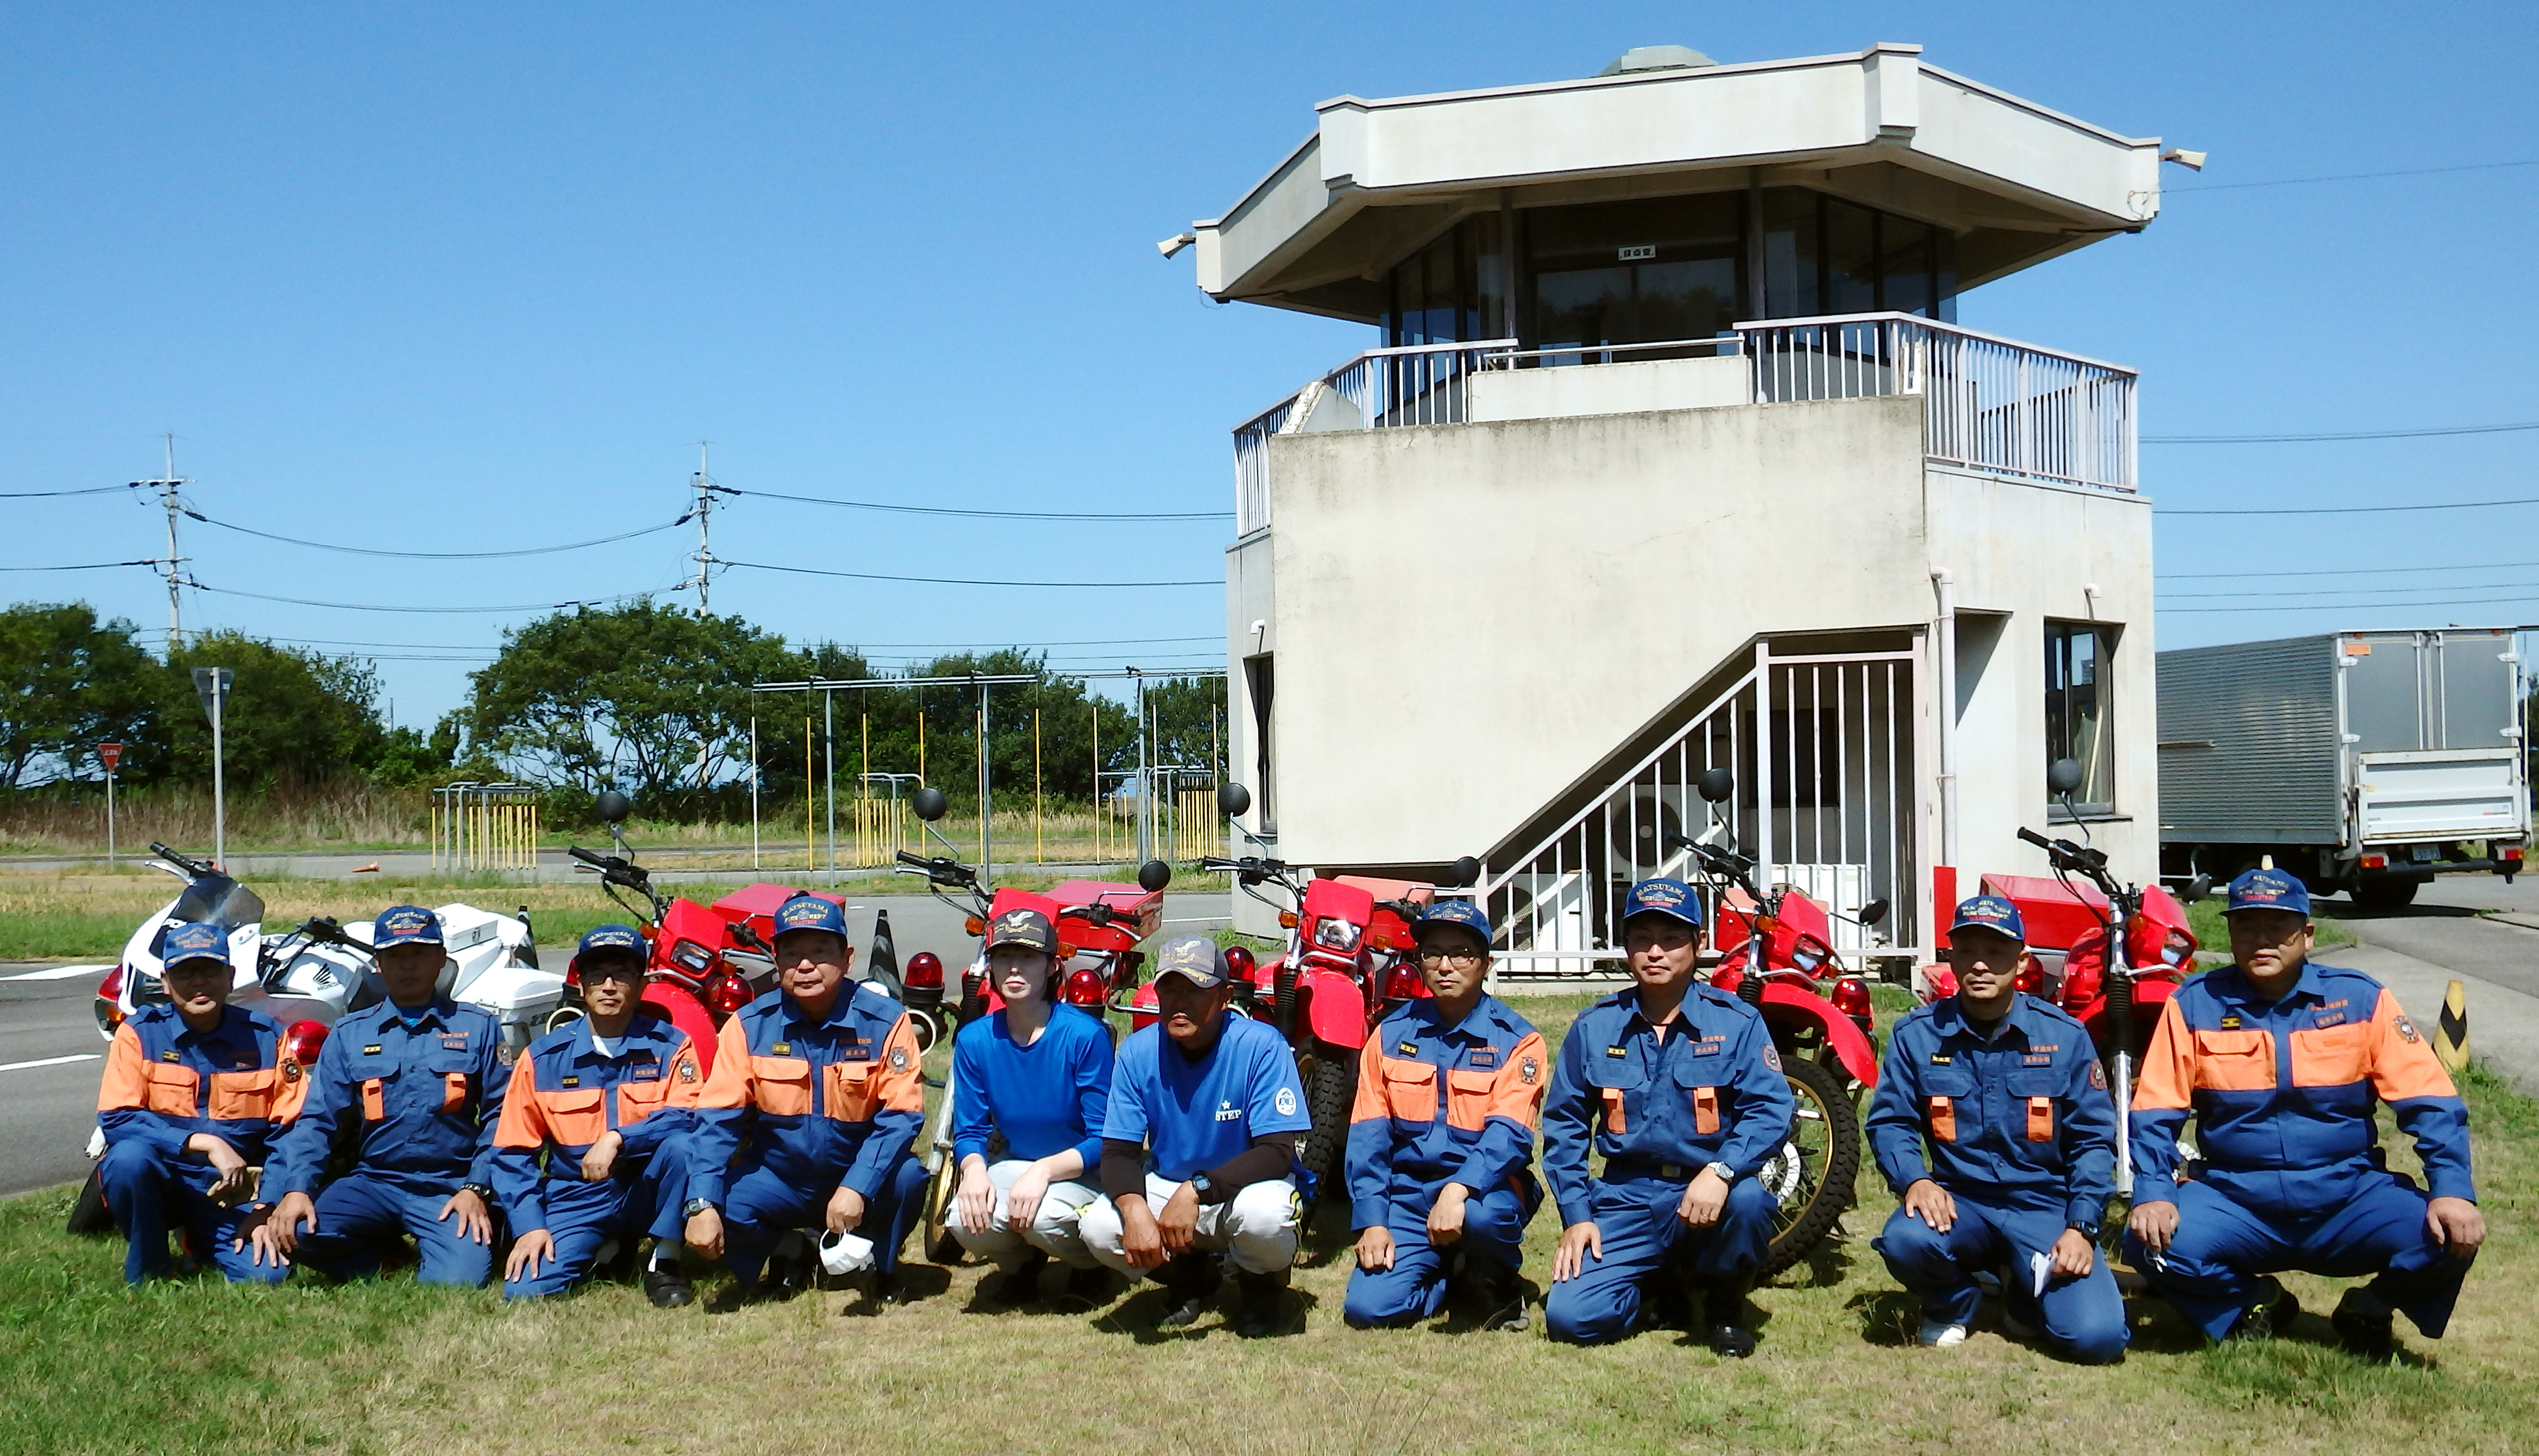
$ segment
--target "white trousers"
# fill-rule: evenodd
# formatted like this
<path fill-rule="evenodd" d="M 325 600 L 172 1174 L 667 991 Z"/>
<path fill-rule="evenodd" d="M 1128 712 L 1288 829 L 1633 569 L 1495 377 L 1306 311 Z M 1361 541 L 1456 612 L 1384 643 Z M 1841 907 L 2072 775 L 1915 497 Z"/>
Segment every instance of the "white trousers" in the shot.
<path fill-rule="evenodd" d="M 1097 1264 L 1080 1230 L 1080 1220 L 1089 1207 L 1100 1201 L 1099 1190 L 1077 1181 L 1051 1181 L 1027 1229 L 1007 1228 L 1006 1195 L 1019 1176 L 1031 1165 L 1028 1160 L 1010 1159 L 993 1163 L 988 1170 L 996 1195 L 991 1224 L 986 1230 L 973 1232 L 963 1223 L 956 1201 L 948 1225 L 966 1251 L 1009 1271 L 1024 1263 L 1028 1250 L 1036 1249 L 1078 1269 L 1091 1269 Z"/>
<path fill-rule="evenodd" d="M 1300 1200 L 1292 1182 L 1282 1179 L 1250 1184 L 1224 1204 L 1201 1206 L 1196 1224 L 1194 1247 L 1227 1254 L 1238 1269 L 1260 1275 L 1285 1270 L 1293 1264 L 1298 1241 Z M 1084 1245 L 1097 1261 L 1135 1280 L 1146 1273 L 1131 1266 L 1125 1253 L 1123 1223 L 1116 1205 L 1105 1196 L 1083 1212 L 1080 1225 Z M 1151 1173 L 1146 1176 L 1146 1196 L 1151 1212 L 1159 1213 L 1180 1185 Z"/>

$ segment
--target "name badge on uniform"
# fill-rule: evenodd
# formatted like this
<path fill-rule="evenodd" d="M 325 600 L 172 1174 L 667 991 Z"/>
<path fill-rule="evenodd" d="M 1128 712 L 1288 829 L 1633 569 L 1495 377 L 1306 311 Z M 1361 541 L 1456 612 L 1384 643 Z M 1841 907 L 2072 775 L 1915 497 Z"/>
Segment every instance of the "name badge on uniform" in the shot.
<path fill-rule="evenodd" d="M 770 1050 L 771 1055 L 781 1057 L 791 1055 L 791 1048 L 789 1042 L 780 1041 L 773 1044 Z"/>
<path fill-rule="evenodd" d="M 370 1044 L 363 1047 L 363 1056 L 377 1056 L 382 1054 L 384 1047 L 380 1044 Z"/>
<path fill-rule="evenodd" d="M 1948 1066 L 1953 1064 L 1953 1054 L 1946 1052 L 1934 1052 L 1929 1055 L 1929 1065 L 1936 1066 Z"/>
<path fill-rule="evenodd" d="M 1624 1046 L 1614 1045 L 1608 1048 L 1605 1054 L 1610 1058 L 1619 1059 L 1627 1056 L 1627 1050 Z"/>
<path fill-rule="evenodd" d="M 580 1075 L 568 1075 L 561 1078 L 560 1087 L 569 1088 L 578 1087 L 581 1083 Z"/>
<path fill-rule="evenodd" d="M 1407 1040 L 1397 1044 L 1397 1054 L 1406 1057 L 1416 1057 L 1417 1049 L 1415 1042 Z"/>
<path fill-rule="evenodd" d="M 181 1059 L 179 1052 L 172 1048 L 162 1052 L 161 1061 L 169 1063 L 178 1063 Z"/>
<path fill-rule="evenodd" d="M 2041 1051 L 2032 1051 L 2023 1055 L 2023 1065 L 2030 1067 L 2050 1066 L 2054 1059 L 2052 1048 Z"/>
<path fill-rule="evenodd" d="M 447 1050 L 467 1050 L 469 1039 L 465 1033 L 445 1033 L 441 1038 L 442 1046 Z"/>
<path fill-rule="evenodd" d="M 2220 1021 L 2220 1029 L 2229 1030 L 2241 1029 L 2241 1017 L 2234 1012 L 2222 1017 Z"/>
<path fill-rule="evenodd" d="M 1492 1047 L 1478 1047 L 1470 1049 L 1468 1056 L 1469 1065 L 1475 1070 L 1496 1070 L 1499 1061 L 1497 1048 Z"/>

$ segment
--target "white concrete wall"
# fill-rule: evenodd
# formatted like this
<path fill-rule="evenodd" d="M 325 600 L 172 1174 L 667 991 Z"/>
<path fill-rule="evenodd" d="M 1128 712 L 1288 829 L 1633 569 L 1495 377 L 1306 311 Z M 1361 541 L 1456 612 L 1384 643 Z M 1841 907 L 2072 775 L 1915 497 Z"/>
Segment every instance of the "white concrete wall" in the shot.
<path fill-rule="evenodd" d="M 1271 442 L 1272 529 L 1229 557 L 1229 655 L 1236 666 L 1265 643 L 1275 651 L 1279 857 L 1322 867 L 1431 863 L 1486 852 L 1756 635 L 1922 626 L 1934 616 L 1933 569 L 1953 572 L 1961 612 L 1959 862 L 1965 887 L 1984 869 L 2043 873 L 2042 858 L 2015 839 L 2021 825 L 2046 827 L 2042 633 L 2051 617 L 2122 623 L 2112 689 L 2118 820 L 2091 826 L 2125 876 L 2144 880 L 2157 870 L 2157 799 L 2149 501 L 1925 466 L 1919 398 L 1895 397 L 1286 436 Z M 1249 776 L 1249 711 L 1236 684 L 1235 764 Z M 1937 813 L 1937 788 L 1924 784 L 1925 813 Z M 1257 582 L 1264 556 L 1276 589 Z"/>
<path fill-rule="evenodd" d="M 1468 380 L 1467 419 L 1478 423 L 1527 419 L 1567 418 L 1739 405 L 1752 402 L 1751 364 L 1741 356 L 1665 360 L 1481 372 Z"/>

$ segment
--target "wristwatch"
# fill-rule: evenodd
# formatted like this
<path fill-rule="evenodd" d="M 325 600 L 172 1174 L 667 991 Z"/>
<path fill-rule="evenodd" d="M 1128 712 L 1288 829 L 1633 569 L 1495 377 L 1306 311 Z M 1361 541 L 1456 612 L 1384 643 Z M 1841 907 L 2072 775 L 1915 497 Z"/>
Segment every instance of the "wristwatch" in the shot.
<path fill-rule="evenodd" d="M 716 1205 L 702 1197 L 689 1199 L 682 1207 L 682 1214 L 686 1217 L 693 1217 L 705 1213 L 714 1211 Z"/>
<path fill-rule="evenodd" d="M 474 1194 L 489 1204 L 495 1199 L 496 1191 L 490 1185 L 474 1182 L 461 1184 L 460 1191 Z"/>
<path fill-rule="evenodd" d="M 1736 1174 L 1733 1168 L 1723 1161 L 1714 1160 L 1705 1166 L 1704 1171 L 1715 1174 L 1726 1183 L 1733 1184 L 1736 1178 Z"/>
<path fill-rule="evenodd" d="M 1214 1186 L 1207 1172 L 1201 1171 L 1194 1174 L 1187 1180 L 1199 1197 L 1203 1200 L 1212 1192 Z"/>

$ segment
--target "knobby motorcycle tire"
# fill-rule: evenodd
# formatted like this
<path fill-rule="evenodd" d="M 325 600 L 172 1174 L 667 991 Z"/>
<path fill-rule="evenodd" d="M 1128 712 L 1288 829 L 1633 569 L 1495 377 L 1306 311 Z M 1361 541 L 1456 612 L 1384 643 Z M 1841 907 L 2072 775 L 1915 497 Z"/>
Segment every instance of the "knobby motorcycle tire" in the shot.
<path fill-rule="evenodd" d="M 1766 1279 L 1802 1260 L 1830 1232 L 1853 1197 L 1861 1157 L 1862 1136 L 1857 1108 L 1844 1089 L 1842 1078 L 1820 1063 L 1782 1052 L 1784 1075 L 1803 1109 L 1813 1103 L 1823 1111 L 1827 1133 L 1825 1161 L 1805 1205 L 1773 1236 L 1757 1274 Z"/>
<path fill-rule="evenodd" d="M 1347 1197 L 1338 1185 L 1344 1174 L 1344 1153 L 1354 1093 L 1357 1057 L 1346 1049 L 1319 1041 L 1314 1044 L 1314 1065 L 1307 1090 L 1307 1110 L 1312 1126 L 1306 1137 L 1300 1161 L 1315 1177 L 1315 1206 L 1337 1195 L 1344 1205 Z"/>
<path fill-rule="evenodd" d="M 66 1223 L 66 1233 L 77 1236 L 103 1235 L 114 1231 L 115 1223 L 105 1202 L 102 1182 L 102 1164 L 92 1168 L 69 1212 Z"/>

